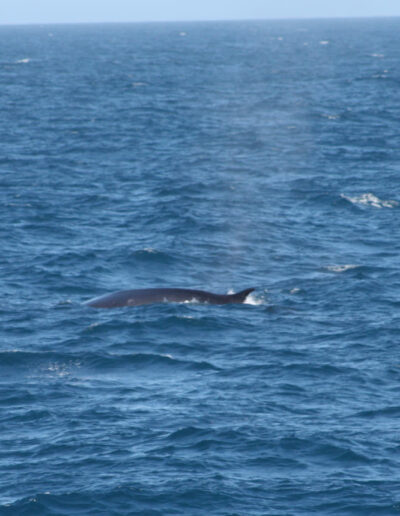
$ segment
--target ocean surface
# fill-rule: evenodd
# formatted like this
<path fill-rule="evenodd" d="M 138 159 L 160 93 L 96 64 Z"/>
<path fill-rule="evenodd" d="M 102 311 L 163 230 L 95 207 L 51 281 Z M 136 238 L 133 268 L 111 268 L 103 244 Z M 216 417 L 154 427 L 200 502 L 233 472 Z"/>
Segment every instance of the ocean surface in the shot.
<path fill-rule="evenodd" d="M 400 18 L 389 19 L 33 26 L 0 26 L 0 515 L 59 516 L 168 515 L 400 515 Z M 84 307 L 85 300 L 116 290 L 155 287 L 183 287 L 225 294 L 256 286 L 256 291 L 241 305 L 160 304 L 110 310 Z"/>

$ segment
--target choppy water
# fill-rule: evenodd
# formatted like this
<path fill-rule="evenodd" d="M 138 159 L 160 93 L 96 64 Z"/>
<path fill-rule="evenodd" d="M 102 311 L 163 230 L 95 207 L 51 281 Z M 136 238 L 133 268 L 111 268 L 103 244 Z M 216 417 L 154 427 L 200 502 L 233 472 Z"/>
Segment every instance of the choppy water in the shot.
<path fill-rule="evenodd" d="M 387 515 L 400 513 L 400 388 L 399 329 L 400 19 L 374 20 L 67 26 L 0 27 L 0 282 L 0 514 L 9 515 L 298 515 L 321 514 Z M 257 287 L 247 304 L 227 306 L 165 304 L 114 310 L 95 310 L 80 305 L 84 300 L 113 290 L 154 287 L 187 287 L 222 293 Z"/>

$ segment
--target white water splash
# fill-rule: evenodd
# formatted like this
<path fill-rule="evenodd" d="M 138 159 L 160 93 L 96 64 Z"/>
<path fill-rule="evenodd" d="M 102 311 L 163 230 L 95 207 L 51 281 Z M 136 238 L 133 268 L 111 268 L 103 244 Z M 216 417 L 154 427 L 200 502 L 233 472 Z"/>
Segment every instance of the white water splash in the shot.
<path fill-rule="evenodd" d="M 192 299 L 188 299 L 178 304 L 208 304 L 206 303 L 200 303 L 200 301 L 194 297 Z M 168 300 L 166 299 L 164 299 L 164 302 L 168 302 Z"/>
<path fill-rule="evenodd" d="M 352 197 L 341 194 L 341 197 L 354 204 L 369 206 L 377 208 L 392 208 L 398 206 L 399 202 L 392 200 L 384 200 L 380 199 L 372 193 L 364 193 L 363 195 L 357 196 Z"/>
<path fill-rule="evenodd" d="M 265 304 L 264 300 L 256 297 L 253 293 L 250 293 L 246 298 L 243 304 L 247 304 L 257 306 Z"/>

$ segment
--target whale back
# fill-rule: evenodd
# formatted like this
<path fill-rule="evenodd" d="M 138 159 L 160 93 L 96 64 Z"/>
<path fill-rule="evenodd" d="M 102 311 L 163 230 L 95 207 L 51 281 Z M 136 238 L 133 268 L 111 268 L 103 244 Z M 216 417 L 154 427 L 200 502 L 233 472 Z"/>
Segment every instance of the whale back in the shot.
<path fill-rule="evenodd" d="M 199 290 L 164 288 L 154 288 L 150 289 L 139 289 L 119 291 L 92 299 L 84 303 L 88 306 L 95 308 L 115 308 L 129 306 L 136 306 L 156 303 L 171 302 L 180 303 L 187 302 L 191 302 L 215 304 L 220 304 L 243 303 L 249 293 L 253 291 L 253 288 L 247 289 L 235 294 L 221 295 Z"/>

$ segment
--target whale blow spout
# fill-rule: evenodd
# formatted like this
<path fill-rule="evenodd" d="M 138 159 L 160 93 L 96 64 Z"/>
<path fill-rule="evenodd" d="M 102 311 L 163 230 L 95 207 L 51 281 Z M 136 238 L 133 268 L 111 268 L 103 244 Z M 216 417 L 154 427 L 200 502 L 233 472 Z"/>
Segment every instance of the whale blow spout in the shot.
<path fill-rule="evenodd" d="M 224 304 L 243 303 L 248 295 L 255 289 L 249 288 L 234 294 L 221 295 L 199 290 L 184 289 L 178 288 L 152 288 L 150 289 L 140 289 L 119 291 L 97 297 L 86 302 L 84 304 L 90 307 L 97 308 L 114 308 L 130 306 L 137 306 L 156 303 L 170 302 L 175 303 L 192 302 L 197 303 L 220 304 Z"/>

